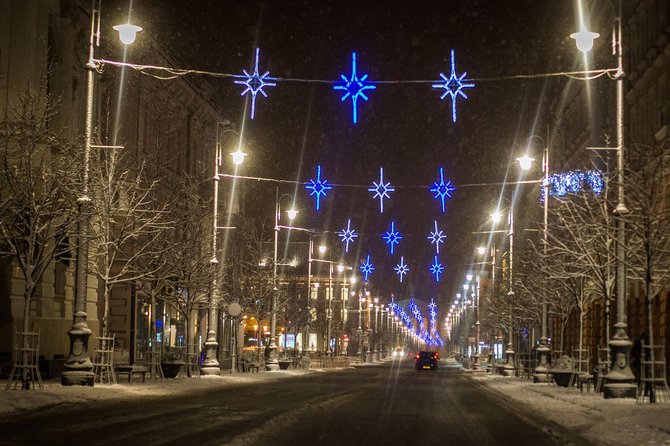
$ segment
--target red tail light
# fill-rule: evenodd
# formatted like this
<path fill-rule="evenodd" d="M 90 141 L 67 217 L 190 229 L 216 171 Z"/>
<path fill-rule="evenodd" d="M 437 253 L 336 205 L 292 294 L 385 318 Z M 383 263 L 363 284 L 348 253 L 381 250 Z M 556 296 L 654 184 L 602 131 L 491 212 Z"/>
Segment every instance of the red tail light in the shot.
<path fill-rule="evenodd" d="M 418 353 L 415 357 L 415 359 L 419 359 L 420 357 L 420 356 Z"/>

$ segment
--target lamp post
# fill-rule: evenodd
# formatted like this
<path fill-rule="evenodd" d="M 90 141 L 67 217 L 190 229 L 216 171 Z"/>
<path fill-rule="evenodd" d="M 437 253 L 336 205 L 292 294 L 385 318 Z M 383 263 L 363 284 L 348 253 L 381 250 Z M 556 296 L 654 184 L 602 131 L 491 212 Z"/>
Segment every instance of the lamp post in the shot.
<path fill-rule="evenodd" d="M 513 344 L 513 307 L 512 300 L 514 299 L 513 282 L 513 257 L 514 235 L 514 223 L 513 200 L 509 204 L 508 220 L 509 230 L 508 234 L 509 238 L 509 272 L 508 276 L 509 280 L 508 302 L 509 322 L 509 340 L 507 348 L 505 351 L 506 361 L 503 370 L 503 374 L 506 376 L 513 376 L 515 371 L 514 358 L 515 354 Z M 501 214 L 498 212 L 492 215 L 494 223 L 499 223 L 502 217 Z"/>
<path fill-rule="evenodd" d="M 375 312 L 374 321 L 374 337 L 373 354 L 373 360 L 378 359 L 379 351 L 379 333 L 378 322 L 379 302 L 379 298 L 376 297 L 373 299 Z"/>
<path fill-rule="evenodd" d="M 82 164 L 82 181 L 81 192 L 77 200 L 79 217 L 77 240 L 77 249 L 75 271 L 75 287 L 73 307 L 73 324 L 68 332 L 70 347 L 69 355 L 64 364 L 64 371 L 60 378 L 63 386 L 81 385 L 94 386 L 93 365 L 88 354 L 88 341 L 92 332 L 88 326 L 87 302 L 88 278 L 90 211 L 91 199 L 89 195 L 89 171 L 91 148 L 108 148 L 117 146 L 95 146 L 92 143 L 95 81 L 96 64 L 94 56 L 94 47 L 99 46 L 100 34 L 100 8 L 101 0 L 92 0 L 88 60 L 85 66 L 86 72 L 86 99 L 84 141 L 84 150 Z M 114 26 L 119 33 L 123 44 L 127 45 L 134 42 L 136 33 L 143 29 L 130 24 Z"/>
<path fill-rule="evenodd" d="M 363 342 L 362 337 L 362 324 L 361 320 L 362 316 L 362 306 L 365 301 L 365 297 L 359 294 L 358 303 L 358 327 L 357 331 L 358 337 L 358 348 L 357 355 L 361 358 L 361 362 L 364 362 L 363 355 L 363 350 L 362 346 Z"/>
<path fill-rule="evenodd" d="M 540 345 L 536 348 L 537 358 L 537 367 L 534 369 L 533 378 L 534 383 L 548 382 L 550 380 L 549 369 L 551 350 L 548 343 L 547 329 L 548 325 L 548 317 L 547 293 L 545 288 L 543 295 L 541 310 L 541 330 Z M 542 184 L 544 200 L 543 207 L 543 253 L 546 258 L 547 252 L 548 218 L 549 190 L 549 148 L 547 142 L 541 137 L 537 135 L 531 135 L 528 139 L 528 147 L 534 137 L 538 139 L 544 144 L 543 153 L 543 160 L 542 167 L 543 175 Z M 525 170 L 530 168 L 529 164 L 523 164 L 520 158 L 521 168 Z"/>
<path fill-rule="evenodd" d="M 474 357 L 473 370 L 481 370 L 480 355 L 480 313 L 479 304 L 480 282 L 480 277 L 481 276 L 477 275 L 475 284 L 474 293 L 474 301 L 473 303 L 475 311 L 475 353 Z"/>
<path fill-rule="evenodd" d="M 217 240 L 218 230 L 223 229 L 231 229 L 231 227 L 223 226 L 218 225 L 219 180 L 220 182 L 219 172 L 223 159 L 223 136 L 227 133 L 238 133 L 230 128 L 226 128 L 226 124 L 222 123 L 217 123 L 217 136 L 215 152 L 213 184 L 213 207 L 212 230 L 212 256 L 209 261 L 211 272 L 210 292 L 208 299 L 207 337 L 205 343 L 205 357 L 201 369 L 201 373 L 205 375 L 220 375 L 220 368 L 217 356 L 218 343 L 217 338 L 217 308 L 220 298 L 220 288 L 218 282 L 218 277 L 220 273 L 218 254 Z M 244 156 L 240 157 L 233 156 L 233 162 L 237 165 L 244 161 Z M 240 149 L 238 143 L 238 152 L 241 153 Z"/>
<path fill-rule="evenodd" d="M 632 344 L 627 334 L 626 293 L 627 282 L 625 262 L 626 251 L 625 246 L 625 223 L 624 218 L 629 212 L 625 204 L 624 185 L 624 90 L 623 79 L 625 74 L 623 68 L 622 20 L 621 15 L 622 2 L 619 0 L 614 20 L 613 35 L 613 50 L 617 63 L 613 77 L 616 81 L 616 114 L 617 146 L 613 148 L 603 148 L 616 150 L 617 156 L 617 203 L 614 213 L 616 221 L 616 306 L 617 304 L 615 331 L 609 343 L 611 350 L 611 369 L 604 386 L 604 398 L 634 398 L 636 394 L 635 378 L 630 367 L 630 352 Z M 576 41 L 578 49 L 585 53 L 592 49 L 593 41 L 599 34 L 588 31 L 581 22 L 579 32 L 571 35 Z"/>
<path fill-rule="evenodd" d="M 279 365 L 277 357 L 276 331 L 277 313 L 277 295 L 278 291 L 277 280 L 278 252 L 278 236 L 280 228 L 281 211 L 280 202 L 282 197 L 294 198 L 289 194 L 283 194 L 279 197 L 279 191 L 277 186 L 276 194 L 274 237 L 273 273 L 272 279 L 271 312 L 270 342 L 267 348 L 268 352 L 266 360 L 266 370 L 271 371 L 279 370 Z M 292 207 L 287 213 L 290 220 L 293 220 L 297 215 L 297 211 Z"/>

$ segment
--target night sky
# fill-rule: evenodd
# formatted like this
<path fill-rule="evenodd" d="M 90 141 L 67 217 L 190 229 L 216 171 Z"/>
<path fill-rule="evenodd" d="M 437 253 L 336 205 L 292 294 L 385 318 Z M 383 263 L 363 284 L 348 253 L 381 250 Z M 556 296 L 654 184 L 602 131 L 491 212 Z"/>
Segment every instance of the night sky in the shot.
<path fill-rule="evenodd" d="M 243 132 L 249 157 L 242 174 L 304 182 L 316 176 L 316 164 L 322 165 L 322 176 L 332 184 L 359 187 L 335 187 L 323 201 L 319 214 L 303 186 L 297 186 L 297 205 L 302 211 L 294 225 L 336 232 L 344 228 L 349 217 L 360 236 L 344 258 L 353 265 L 369 251 L 376 269 L 370 280 L 373 286 L 402 298 L 412 292 L 417 298 L 450 301 L 481 239 L 470 231 L 491 229 L 487 221 L 501 192 L 500 186 L 458 187 L 474 183 L 496 183 L 516 180 L 517 171 L 508 168 L 533 132 L 544 136 L 551 119 L 550 104 L 558 94 L 556 80 L 544 78 L 524 80 L 503 79 L 515 75 L 574 70 L 579 59 L 569 34 L 575 31 L 575 6 L 571 0 L 492 0 L 392 2 L 300 1 L 136 1 L 132 20 L 145 28 L 141 38 L 158 40 L 181 67 L 236 74 L 252 70 L 255 47 L 260 47 L 260 72 L 270 70 L 270 76 L 313 80 L 309 82 L 279 82 L 275 88 L 265 88 L 269 98 L 257 96 L 255 120 L 249 121 L 241 88 L 230 79 L 208 78 L 219 94 L 214 99 Z M 450 49 L 455 50 L 457 75 L 464 72 L 477 85 L 465 91 L 470 99 L 457 101 L 458 122 L 451 121 L 451 101 L 439 99 L 444 90 L 431 89 L 431 82 L 377 85 L 377 90 L 366 91 L 370 101 L 358 100 L 359 124 L 351 123 L 351 101 L 340 102 L 341 92 L 318 80 L 336 81 L 351 71 L 351 52 L 357 52 L 359 76 L 367 73 L 370 81 L 439 80 L 439 72 L 450 75 Z M 270 222 L 274 211 L 275 184 L 246 184 L 246 214 L 266 215 Z M 448 236 L 438 258 L 447 269 L 437 285 L 427 270 L 435 251 L 426 238 L 435 219 Z M 456 189 L 444 215 L 428 189 L 438 178 L 440 166 Z M 379 177 L 379 167 L 396 190 L 385 203 L 383 215 L 368 189 Z M 403 237 L 393 257 L 381 237 L 393 220 Z M 411 270 L 401 287 L 393 269 L 403 255 Z M 330 244 L 344 250 L 335 234 L 330 234 Z M 279 193 L 294 193 L 294 187 L 283 185 Z"/>

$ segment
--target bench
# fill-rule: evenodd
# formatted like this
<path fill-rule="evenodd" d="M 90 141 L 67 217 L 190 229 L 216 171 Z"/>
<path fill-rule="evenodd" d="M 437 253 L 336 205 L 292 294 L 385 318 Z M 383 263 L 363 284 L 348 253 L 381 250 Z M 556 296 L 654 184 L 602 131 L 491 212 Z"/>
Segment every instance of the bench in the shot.
<path fill-rule="evenodd" d="M 261 367 L 261 363 L 242 358 L 243 359 L 240 359 L 238 363 L 238 367 L 241 372 L 254 372 L 258 373 L 259 372 Z"/>
<path fill-rule="evenodd" d="M 128 382 L 132 384 L 133 375 L 140 375 L 142 382 L 145 382 L 146 375 L 149 371 L 148 367 L 141 365 L 120 364 L 114 366 L 116 377 L 116 381 L 119 382 L 119 374 L 126 374 L 128 377 Z"/>
<path fill-rule="evenodd" d="M 582 372 L 577 375 L 577 385 L 581 393 L 584 389 L 584 385 L 586 385 L 586 389 L 587 393 L 591 391 L 590 390 L 591 384 L 594 384 L 594 375 L 586 372 Z M 595 389 L 595 384 L 594 387 Z"/>

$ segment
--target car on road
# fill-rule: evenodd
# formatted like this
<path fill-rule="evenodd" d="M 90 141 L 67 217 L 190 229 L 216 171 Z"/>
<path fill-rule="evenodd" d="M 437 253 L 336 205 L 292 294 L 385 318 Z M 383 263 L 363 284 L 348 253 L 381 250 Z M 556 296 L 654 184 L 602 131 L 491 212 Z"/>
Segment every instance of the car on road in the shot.
<path fill-rule="evenodd" d="M 403 348 L 401 347 L 397 347 L 393 350 L 392 355 L 393 358 L 401 359 L 405 357 L 405 352 Z"/>
<path fill-rule="evenodd" d="M 416 354 L 415 359 L 415 366 L 417 370 L 437 370 L 438 364 L 439 354 L 434 351 L 421 351 Z"/>

